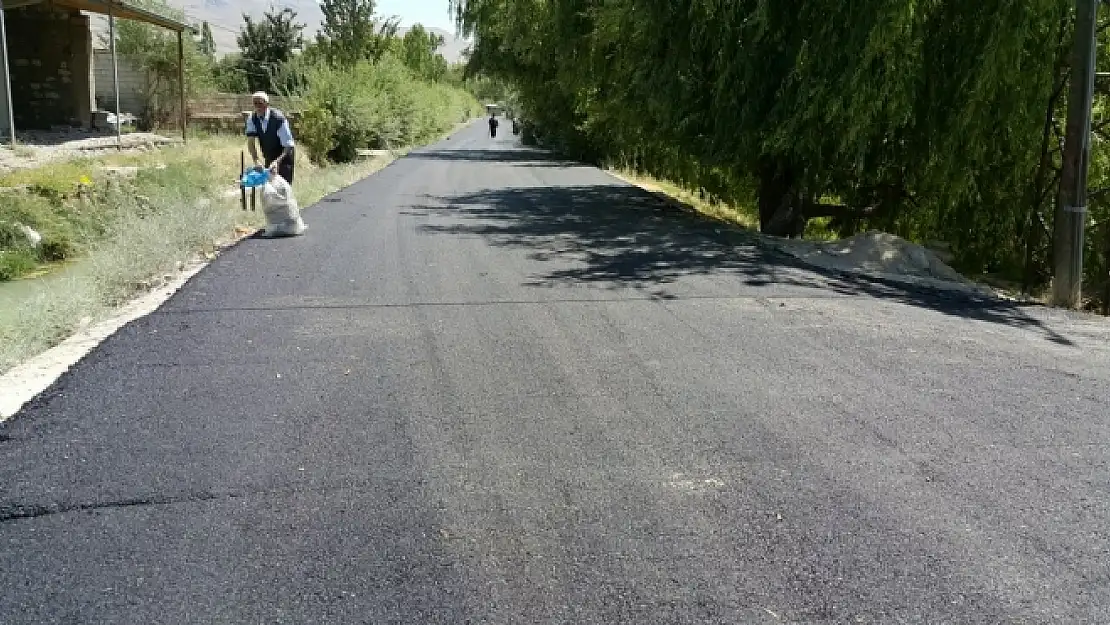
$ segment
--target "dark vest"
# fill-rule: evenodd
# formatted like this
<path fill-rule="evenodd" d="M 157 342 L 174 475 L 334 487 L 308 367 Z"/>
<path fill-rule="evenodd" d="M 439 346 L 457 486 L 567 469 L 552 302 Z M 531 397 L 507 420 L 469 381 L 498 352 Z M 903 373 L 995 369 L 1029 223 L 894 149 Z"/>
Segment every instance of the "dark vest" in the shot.
<path fill-rule="evenodd" d="M 272 161 L 282 154 L 284 149 L 278 136 L 278 130 L 282 124 L 288 123 L 285 117 L 278 109 L 270 108 L 270 118 L 265 131 L 257 135 L 263 155 L 267 162 Z M 262 118 L 256 113 L 252 113 L 253 127 L 258 133 L 262 127 Z"/>

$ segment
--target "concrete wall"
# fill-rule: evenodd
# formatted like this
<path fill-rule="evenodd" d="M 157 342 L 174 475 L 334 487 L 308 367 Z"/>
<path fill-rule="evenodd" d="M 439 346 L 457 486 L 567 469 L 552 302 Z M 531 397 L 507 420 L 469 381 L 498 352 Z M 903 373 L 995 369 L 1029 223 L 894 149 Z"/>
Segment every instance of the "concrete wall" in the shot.
<path fill-rule="evenodd" d="M 122 113 L 130 113 L 137 116 L 141 115 L 146 105 L 147 76 L 133 59 L 120 55 L 118 59 L 118 69 L 120 88 L 120 108 Z M 98 109 L 115 112 L 115 99 L 113 83 L 113 68 L 110 50 L 94 50 L 93 71 L 95 87 L 95 99 Z"/>
<path fill-rule="evenodd" d="M 92 43 L 88 17 L 79 11 L 41 5 L 6 11 L 9 56 L 16 128 L 47 128 L 57 125 L 90 125 L 92 105 L 91 65 Z"/>

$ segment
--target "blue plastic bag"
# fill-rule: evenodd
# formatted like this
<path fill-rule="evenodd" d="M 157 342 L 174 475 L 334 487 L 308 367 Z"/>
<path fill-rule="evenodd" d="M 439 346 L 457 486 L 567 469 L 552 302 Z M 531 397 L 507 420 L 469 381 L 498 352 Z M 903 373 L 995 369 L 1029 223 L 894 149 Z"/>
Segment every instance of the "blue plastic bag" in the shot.
<path fill-rule="evenodd" d="M 265 169 L 260 170 L 256 169 L 251 169 L 245 173 L 241 181 L 242 185 L 247 188 L 259 187 L 265 185 L 269 180 L 270 176 L 270 172 Z"/>

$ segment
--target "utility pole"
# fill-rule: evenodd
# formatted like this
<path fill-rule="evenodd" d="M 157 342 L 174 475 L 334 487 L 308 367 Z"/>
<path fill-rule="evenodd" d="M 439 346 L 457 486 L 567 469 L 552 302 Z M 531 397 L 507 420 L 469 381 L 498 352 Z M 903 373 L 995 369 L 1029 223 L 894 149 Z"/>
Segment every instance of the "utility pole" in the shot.
<path fill-rule="evenodd" d="M 1054 274 L 1052 294 L 1052 305 L 1075 309 L 1080 304 L 1083 274 L 1084 230 L 1087 217 L 1087 181 L 1090 141 L 1090 124 L 1094 89 L 1098 0 L 1077 0 L 1076 24 L 1072 55 L 1071 79 L 1060 185 L 1055 216 L 1054 247 Z"/>

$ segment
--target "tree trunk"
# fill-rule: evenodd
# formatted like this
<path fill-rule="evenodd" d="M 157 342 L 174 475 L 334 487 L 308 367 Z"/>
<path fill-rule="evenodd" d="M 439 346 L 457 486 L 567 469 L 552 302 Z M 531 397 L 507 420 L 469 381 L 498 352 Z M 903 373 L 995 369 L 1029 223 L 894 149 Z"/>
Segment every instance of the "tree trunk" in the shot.
<path fill-rule="evenodd" d="M 758 199 L 760 218 L 760 230 L 765 234 L 788 237 L 800 237 L 804 230 L 806 221 L 800 199 L 794 189 L 796 178 L 792 169 L 787 163 L 766 157 L 760 165 Z"/>

